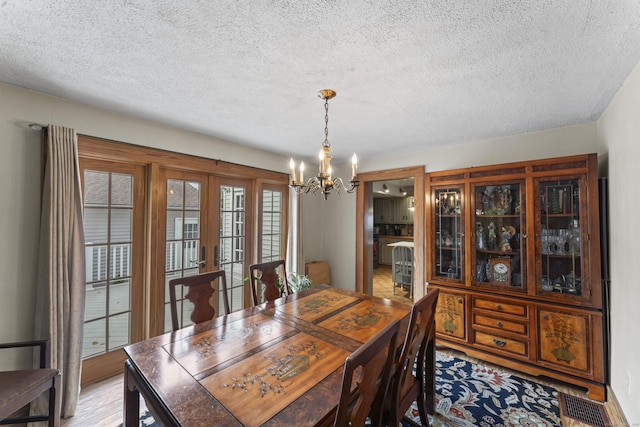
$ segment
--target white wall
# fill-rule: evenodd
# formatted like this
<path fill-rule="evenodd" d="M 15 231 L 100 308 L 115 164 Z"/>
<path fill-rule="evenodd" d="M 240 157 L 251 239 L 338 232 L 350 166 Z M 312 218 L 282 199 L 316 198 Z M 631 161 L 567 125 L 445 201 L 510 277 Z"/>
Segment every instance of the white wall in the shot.
<path fill-rule="evenodd" d="M 590 153 L 597 152 L 597 126 L 595 122 L 531 133 L 497 139 L 451 146 L 406 154 L 392 154 L 392 145 L 388 156 L 361 161 L 358 167 L 359 172 L 367 172 L 419 165 L 426 165 L 427 172 L 467 167 Z M 331 194 L 326 202 L 318 195 L 313 196 L 305 195 L 304 207 L 305 256 L 308 261 L 320 259 L 330 261 L 332 284 L 349 289 L 355 289 L 355 270 L 356 266 L 355 241 L 355 214 L 356 206 L 355 195 L 344 194 L 336 195 Z M 337 168 L 337 176 L 345 176 L 349 173 L 347 164 Z M 339 248 L 332 243 L 340 242 Z"/>
<path fill-rule="evenodd" d="M 40 132 L 29 129 L 27 125 L 34 122 L 44 124 L 51 123 L 74 128 L 78 133 L 140 145 L 175 151 L 278 171 L 287 172 L 288 158 L 165 126 L 155 123 L 117 114 L 36 92 L 0 83 L 0 180 L 2 201 L 0 208 L 0 342 L 8 342 L 33 339 L 36 272 L 40 213 Z M 15 356 L 7 356 L 3 352 L 0 358 L 0 368 L 15 365 Z"/>
<path fill-rule="evenodd" d="M 640 329 L 638 325 L 640 318 L 638 307 L 640 303 L 640 274 L 636 270 L 640 256 L 640 193 L 637 182 L 638 170 L 640 163 L 640 122 L 638 113 L 640 109 L 640 66 L 638 64 L 598 121 L 598 136 L 600 151 L 607 163 L 601 168 L 608 171 L 609 183 L 610 234 L 611 306 L 611 386 L 625 414 L 630 425 L 640 425 Z"/>

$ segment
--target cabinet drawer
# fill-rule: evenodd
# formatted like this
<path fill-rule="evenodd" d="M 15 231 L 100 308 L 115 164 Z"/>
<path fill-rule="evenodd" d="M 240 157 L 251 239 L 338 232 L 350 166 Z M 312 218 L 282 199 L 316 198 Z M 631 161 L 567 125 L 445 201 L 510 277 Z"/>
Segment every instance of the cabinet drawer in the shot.
<path fill-rule="evenodd" d="M 528 344 L 525 342 L 499 336 L 476 331 L 475 334 L 475 343 L 485 346 L 521 356 L 528 356 Z"/>
<path fill-rule="evenodd" d="M 497 329 L 511 332 L 523 335 L 528 337 L 528 325 L 525 323 L 502 319 L 484 315 L 478 314 L 474 314 L 473 320 L 473 324 Z"/>
<path fill-rule="evenodd" d="M 505 303 L 505 302 L 482 298 L 473 298 L 473 308 L 488 310 L 514 315 L 525 317 L 527 316 L 527 307 L 525 304 L 521 304 L 510 302 Z"/>

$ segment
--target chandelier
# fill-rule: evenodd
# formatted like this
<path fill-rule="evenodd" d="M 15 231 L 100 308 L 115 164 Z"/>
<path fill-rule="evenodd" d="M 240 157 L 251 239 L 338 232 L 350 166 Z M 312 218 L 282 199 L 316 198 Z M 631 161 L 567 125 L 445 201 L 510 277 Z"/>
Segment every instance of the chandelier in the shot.
<path fill-rule="evenodd" d="M 332 189 L 336 189 L 339 194 L 342 188 L 350 194 L 358 187 L 359 183 L 357 179 L 357 158 L 354 152 L 352 159 L 352 167 L 350 185 L 346 187 L 343 180 L 339 177 L 332 177 L 332 171 L 330 163 L 331 159 L 331 145 L 328 140 L 328 100 L 336 96 L 336 92 L 329 89 L 318 91 L 318 97 L 325 99 L 325 138 L 319 156 L 319 170 L 318 175 L 309 179 L 305 185 L 304 178 L 304 163 L 300 161 L 299 170 L 299 178 L 297 178 L 295 161 L 291 159 L 290 164 L 292 179 L 290 186 L 293 189 L 299 194 L 312 192 L 310 193 L 314 194 L 321 191 L 326 201 Z"/>

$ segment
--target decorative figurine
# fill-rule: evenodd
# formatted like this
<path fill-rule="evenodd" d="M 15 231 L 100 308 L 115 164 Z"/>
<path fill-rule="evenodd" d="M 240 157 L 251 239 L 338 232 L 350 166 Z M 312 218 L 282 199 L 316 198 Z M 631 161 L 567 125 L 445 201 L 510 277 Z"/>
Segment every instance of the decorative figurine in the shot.
<path fill-rule="evenodd" d="M 482 250 L 486 250 L 487 248 L 486 235 L 483 225 L 482 227 L 482 223 L 478 222 L 477 224 L 476 237 L 477 235 L 476 245 L 477 249 Z"/>
<path fill-rule="evenodd" d="M 502 229 L 500 248 L 501 251 L 506 252 L 513 251 L 510 243 L 511 238 L 515 235 L 516 231 L 513 226 L 503 226 Z"/>
<path fill-rule="evenodd" d="M 497 249 L 497 243 L 496 226 L 495 224 L 492 220 L 488 225 L 488 248 L 489 250 L 493 250 Z"/>
<path fill-rule="evenodd" d="M 487 214 L 489 213 L 490 205 L 490 201 L 491 199 L 489 195 L 488 190 L 485 189 L 485 190 L 482 195 L 482 202 L 484 213 Z"/>

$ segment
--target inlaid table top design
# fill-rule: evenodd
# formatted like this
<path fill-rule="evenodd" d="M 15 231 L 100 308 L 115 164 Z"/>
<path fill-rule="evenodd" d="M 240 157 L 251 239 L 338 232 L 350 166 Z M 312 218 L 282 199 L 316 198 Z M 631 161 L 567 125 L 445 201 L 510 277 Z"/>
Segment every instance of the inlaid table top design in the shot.
<path fill-rule="evenodd" d="M 397 319 L 407 323 L 410 306 L 328 286 L 319 286 L 306 291 L 193 326 L 125 347 L 128 359 L 125 365 L 125 426 L 138 425 L 138 392 L 143 395 L 152 414 L 163 424 L 189 426 L 221 425 L 270 426 L 307 426 L 331 424 L 339 398 L 343 365 L 349 354 L 387 325 Z"/>

